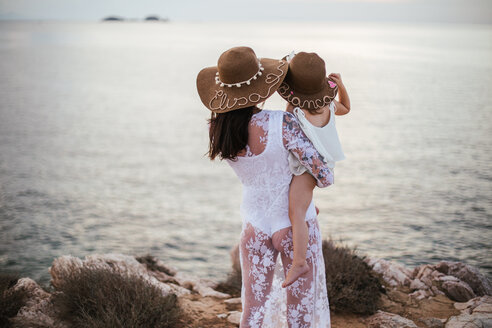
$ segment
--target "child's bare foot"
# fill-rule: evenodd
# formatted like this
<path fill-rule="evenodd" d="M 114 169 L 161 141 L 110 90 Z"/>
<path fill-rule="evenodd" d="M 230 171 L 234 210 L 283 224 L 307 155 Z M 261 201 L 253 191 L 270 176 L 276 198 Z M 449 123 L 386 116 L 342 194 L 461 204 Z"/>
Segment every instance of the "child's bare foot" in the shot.
<path fill-rule="evenodd" d="M 306 261 L 304 261 L 304 263 L 297 265 L 293 264 L 288 273 L 283 283 L 282 282 L 282 287 L 284 288 L 290 285 L 296 281 L 299 277 L 308 271 L 309 271 L 309 267 Z"/>

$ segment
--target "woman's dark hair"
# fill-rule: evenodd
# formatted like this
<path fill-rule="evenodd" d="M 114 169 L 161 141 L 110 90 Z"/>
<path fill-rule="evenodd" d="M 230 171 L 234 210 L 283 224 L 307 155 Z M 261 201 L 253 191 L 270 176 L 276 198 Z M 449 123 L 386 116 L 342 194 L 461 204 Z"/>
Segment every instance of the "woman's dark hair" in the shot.
<path fill-rule="evenodd" d="M 219 156 L 220 159 L 229 159 L 233 161 L 237 159 L 237 154 L 246 147 L 248 140 L 248 126 L 254 110 L 257 106 L 251 106 L 249 107 L 243 108 L 220 114 L 212 113 L 209 122 L 210 126 L 209 133 L 209 146 L 208 157 L 212 160 Z"/>

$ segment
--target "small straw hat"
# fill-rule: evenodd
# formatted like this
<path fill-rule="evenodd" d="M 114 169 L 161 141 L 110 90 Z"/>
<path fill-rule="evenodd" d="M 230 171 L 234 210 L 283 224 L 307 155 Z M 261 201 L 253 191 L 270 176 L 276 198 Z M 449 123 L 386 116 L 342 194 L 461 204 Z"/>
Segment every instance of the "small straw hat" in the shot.
<path fill-rule="evenodd" d="M 289 70 L 285 79 L 277 91 L 285 100 L 294 106 L 310 110 L 317 110 L 331 103 L 337 94 L 338 88 L 337 84 L 330 78 L 326 76 L 325 62 L 315 53 L 300 52 L 299 54 L 287 56 L 289 57 L 294 56 L 289 62 Z"/>
<path fill-rule="evenodd" d="M 211 111 L 217 113 L 223 113 L 238 109 L 248 107 L 263 102 L 275 92 L 285 78 L 288 68 L 288 63 L 284 60 L 264 58 L 258 59 L 252 48 L 246 47 L 235 47 L 226 51 L 219 57 L 217 66 L 209 67 L 202 69 L 197 76 L 197 87 L 200 98 L 203 104 Z"/>

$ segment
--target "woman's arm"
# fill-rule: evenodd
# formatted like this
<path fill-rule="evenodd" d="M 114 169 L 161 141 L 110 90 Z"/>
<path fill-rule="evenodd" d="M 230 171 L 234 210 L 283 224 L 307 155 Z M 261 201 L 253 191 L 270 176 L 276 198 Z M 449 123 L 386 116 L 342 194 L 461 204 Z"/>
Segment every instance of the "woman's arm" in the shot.
<path fill-rule="evenodd" d="M 297 119 L 296 119 L 294 115 L 288 112 L 283 112 L 283 119 L 282 134 L 284 147 L 292 153 L 299 160 L 302 165 L 306 167 L 316 180 L 317 186 L 321 188 L 329 186 L 333 183 L 333 171 L 327 166 L 322 157 L 302 130 Z"/>
<path fill-rule="evenodd" d="M 347 90 L 346 89 L 344 85 L 340 74 L 338 73 L 332 73 L 328 76 L 337 83 L 338 87 L 338 95 L 339 101 L 334 100 L 335 102 L 336 109 L 335 110 L 335 114 L 338 115 L 343 115 L 347 114 L 350 110 L 350 101 Z"/>

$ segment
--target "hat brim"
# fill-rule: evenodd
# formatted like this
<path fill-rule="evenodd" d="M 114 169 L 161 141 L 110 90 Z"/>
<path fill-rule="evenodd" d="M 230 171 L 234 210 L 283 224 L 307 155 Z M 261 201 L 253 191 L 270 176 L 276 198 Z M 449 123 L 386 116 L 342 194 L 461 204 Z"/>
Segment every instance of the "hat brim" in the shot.
<path fill-rule="evenodd" d="M 288 77 L 283 82 L 277 91 L 280 95 L 283 98 L 293 106 L 303 108 L 301 109 L 315 110 L 319 109 L 330 104 L 336 96 L 338 90 L 338 86 L 334 80 L 329 77 L 326 77 L 324 86 L 321 90 L 315 93 L 311 94 L 307 94 L 296 91 Z M 335 85 L 332 87 L 333 83 Z"/>
<path fill-rule="evenodd" d="M 262 75 L 251 81 L 250 85 L 243 84 L 239 87 L 235 86 L 230 87 L 217 85 L 215 78 L 218 71 L 217 66 L 204 68 L 199 73 L 197 77 L 197 87 L 200 98 L 203 104 L 210 110 L 217 113 L 223 113 L 242 108 L 248 107 L 263 102 L 273 94 L 279 87 L 285 78 L 288 68 L 287 62 L 283 60 L 266 58 L 261 58 L 260 61 L 264 69 Z"/>

